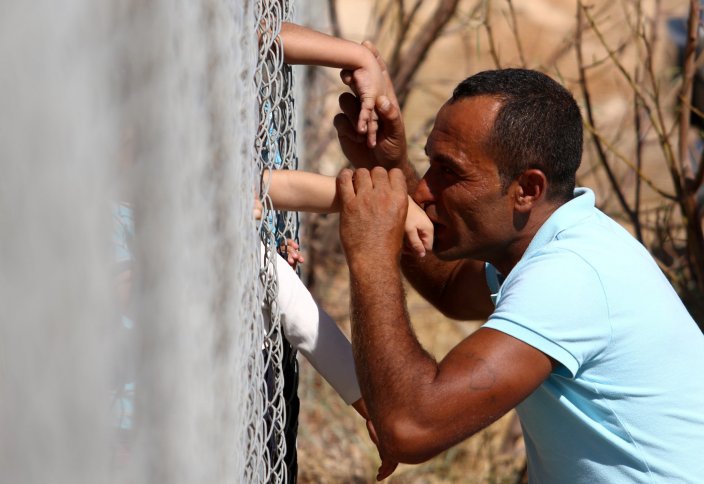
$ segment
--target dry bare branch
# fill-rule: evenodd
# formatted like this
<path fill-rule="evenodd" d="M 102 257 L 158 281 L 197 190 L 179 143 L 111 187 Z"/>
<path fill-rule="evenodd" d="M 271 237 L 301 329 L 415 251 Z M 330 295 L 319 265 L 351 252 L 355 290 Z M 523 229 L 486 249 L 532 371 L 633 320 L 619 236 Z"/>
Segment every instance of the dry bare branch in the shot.
<path fill-rule="evenodd" d="M 460 0 L 441 0 L 428 19 L 420 28 L 417 34 L 408 41 L 409 46 L 405 48 L 401 56 L 405 62 L 400 63 L 395 71 L 391 70 L 390 72 L 400 105 L 403 107 L 407 98 L 409 86 L 415 74 L 425 59 L 431 46 L 437 39 L 445 25 L 450 21 L 457 9 Z"/>

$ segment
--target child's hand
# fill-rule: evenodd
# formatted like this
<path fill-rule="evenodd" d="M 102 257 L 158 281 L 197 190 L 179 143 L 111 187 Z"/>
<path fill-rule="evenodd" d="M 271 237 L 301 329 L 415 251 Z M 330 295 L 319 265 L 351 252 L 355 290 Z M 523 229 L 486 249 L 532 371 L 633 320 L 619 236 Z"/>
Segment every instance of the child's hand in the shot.
<path fill-rule="evenodd" d="M 405 244 L 408 250 L 420 257 L 424 257 L 427 251 L 432 250 L 433 240 L 433 227 L 432 223 L 423 210 L 409 197 L 408 209 L 405 226 Z"/>
<path fill-rule="evenodd" d="M 350 87 L 360 100 L 361 104 L 357 127 L 357 132 L 362 135 L 366 135 L 367 141 L 367 145 L 372 149 L 376 144 L 376 135 L 378 128 L 378 116 L 374 110 L 376 101 L 379 96 L 386 94 L 386 79 L 382 70 L 373 53 L 369 51 L 368 59 L 364 65 L 352 71 L 347 70 L 341 72 L 341 77 L 344 83 Z"/>
<path fill-rule="evenodd" d="M 300 252 L 298 243 L 292 239 L 287 239 L 285 244 L 282 244 L 279 251 L 281 255 L 285 258 L 291 267 L 295 270 L 300 262 L 301 264 L 305 262 L 304 256 Z"/>
<path fill-rule="evenodd" d="M 254 201 L 253 215 L 255 219 L 256 220 L 260 220 L 262 216 L 263 208 L 262 204 L 260 200 L 256 195 Z"/>

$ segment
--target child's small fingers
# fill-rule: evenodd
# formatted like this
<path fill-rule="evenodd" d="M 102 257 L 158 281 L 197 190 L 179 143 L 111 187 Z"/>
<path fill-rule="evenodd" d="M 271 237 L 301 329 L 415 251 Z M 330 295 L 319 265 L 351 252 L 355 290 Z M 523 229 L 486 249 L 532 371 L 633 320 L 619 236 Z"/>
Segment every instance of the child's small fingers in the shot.
<path fill-rule="evenodd" d="M 426 251 L 422 244 L 415 246 L 413 246 L 413 253 L 417 256 L 421 258 L 425 257 L 426 253 Z"/>
<path fill-rule="evenodd" d="M 430 251 L 431 249 L 432 251 L 433 244 L 433 240 L 434 238 L 432 230 L 421 233 L 420 237 L 422 241 L 422 243 L 426 250 Z"/>
<path fill-rule="evenodd" d="M 368 124 L 371 117 L 372 110 L 362 106 L 362 110 L 360 112 L 358 122 L 357 129 L 360 134 L 368 133 Z"/>
<path fill-rule="evenodd" d="M 262 216 L 263 208 L 263 206 L 259 198 L 255 197 L 254 202 L 253 213 L 254 217 L 256 220 L 260 220 Z"/>
<path fill-rule="evenodd" d="M 371 149 L 376 146 L 376 141 L 378 129 L 378 121 L 376 116 L 372 116 L 367 125 L 367 137 L 368 145 Z"/>
<path fill-rule="evenodd" d="M 407 233 L 407 244 L 410 249 L 410 251 L 419 257 L 425 257 L 426 251 L 424 245 L 416 231 L 411 231 Z"/>
<path fill-rule="evenodd" d="M 376 103 L 376 98 L 372 96 L 368 96 L 360 98 L 361 105 L 361 109 L 364 113 L 365 110 L 367 114 L 370 118 L 372 118 Z"/>
<path fill-rule="evenodd" d="M 360 133 L 369 133 L 369 123 L 378 116 L 374 111 L 374 107 L 376 103 L 376 99 L 372 97 L 365 97 L 360 100 L 362 105 L 362 109 L 359 113 L 359 122 L 358 129 Z M 362 121 L 364 121 L 364 126 L 362 126 Z M 373 137 L 376 139 L 376 136 Z"/>

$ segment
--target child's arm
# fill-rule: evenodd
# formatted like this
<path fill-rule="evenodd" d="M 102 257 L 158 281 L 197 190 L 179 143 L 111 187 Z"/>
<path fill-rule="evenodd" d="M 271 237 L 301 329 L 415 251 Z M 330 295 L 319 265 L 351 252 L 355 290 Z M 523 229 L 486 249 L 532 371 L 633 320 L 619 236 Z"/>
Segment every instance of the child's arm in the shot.
<path fill-rule="evenodd" d="M 276 277 L 278 281 L 277 303 L 282 326 L 288 342 L 303 355 L 348 404 L 351 404 L 366 421 L 372 439 L 378 448 L 378 440 L 374 431 L 357 381 L 353 356 L 350 342 L 331 317 L 317 305 L 309 291 L 295 273 L 280 256 L 275 257 L 276 272 L 271 272 L 269 277 Z M 381 480 L 391 475 L 398 464 L 381 456 L 381 461 L 376 480 Z M 261 244 L 260 254 L 262 265 L 265 249 Z M 265 308 L 265 315 L 269 315 L 269 310 Z"/>
<path fill-rule="evenodd" d="M 289 211 L 298 211 L 320 213 L 331 213 L 339 211 L 339 201 L 337 196 L 335 178 L 301 170 L 266 170 L 263 174 L 263 183 L 266 188 L 268 184 L 268 194 L 275 209 Z"/>
<path fill-rule="evenodd" d="M 354 42 L 330 36 L 326 34 L 294 24 L 285 22 L 281 26 L 280 37 L 283 43 L 284 61 L 290 64 L 306 64 L 332 67 L 352 71 L 353 83 L 355 90 L 361 101 L 361 109 L 357 129 L 358 133 L 366 133 L 369 146 L 373 147 L 376 142 L 376 133 L 377 127 L 376 118 L 373 112 L 376 98 L 386 93 L 386 81 L 382 71 L 373 53 L 362 45 Z"/>
<path fill-rule="evenodd" d="M 284 62 L 291 64 L 310 64 L 352 70 L 376 63 L 376 59 L 371 51 L 360 44 L 347 40 L 335 37 L 293 23 L 285 22 L 281 25 L 280 36 L 284 44 Z"/>
<path fill-rule="evenodd" d="M 335 178 L 314 173 L 297 170 L 266 170 L 264 174 L 264 185 L 268 187 L 268 193 L 274 208 L 281 210 L 326 213 L 339 212 L 340 206 L 336 186 Z M 425 255 L 426 251 L 432 249 L 433 235 L 433 227 L 425 212 L 409 197 L 409 203 L 405 227 L 407 247 L 414 253 L 421 257 Z"/>

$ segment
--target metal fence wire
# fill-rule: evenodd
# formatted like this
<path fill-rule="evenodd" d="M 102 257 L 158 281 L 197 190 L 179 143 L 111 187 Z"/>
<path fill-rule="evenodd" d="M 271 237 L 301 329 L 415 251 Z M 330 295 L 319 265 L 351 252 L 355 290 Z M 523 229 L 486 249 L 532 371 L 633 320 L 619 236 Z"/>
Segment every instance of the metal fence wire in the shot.
<path fill-rule="evenodd" d="M 295 212 L 282 212 L 274 210 L 267 192 L 268 188 L 260 177 L 258 191 L 263 210 L 259 228 L 263 254 L 259 277 L 264 318 L 253 321 L 251 331 L 261 334 L 260 352 L 255 350 L 249 366 L 251 381 L 262 383 L 252 385 L 248 402 L 247 463 L 245 471 L 247 482 L 288 483 L 297 482 L 296 438 L 299 403 L 297 395 L 298 375 L 296 352 L 285 339 L 277 302 L 278 287 L 274 261 L 278 253 L 286 251 L 286 239 L 298 240 L 298 218 Z M 255 142 L 256 162 L 259 173 L 277 169 L 297 169 L 298 163 L 295 148 L 295 117 L 292 70 L 283 61 L 283 49 L 279 34 L 282 22 L 290 19 L 292 4 L 287 0 L 257 0 L 255 13 L 259 44 L 255 83 L 257 91 L 258 127 Z"/>

